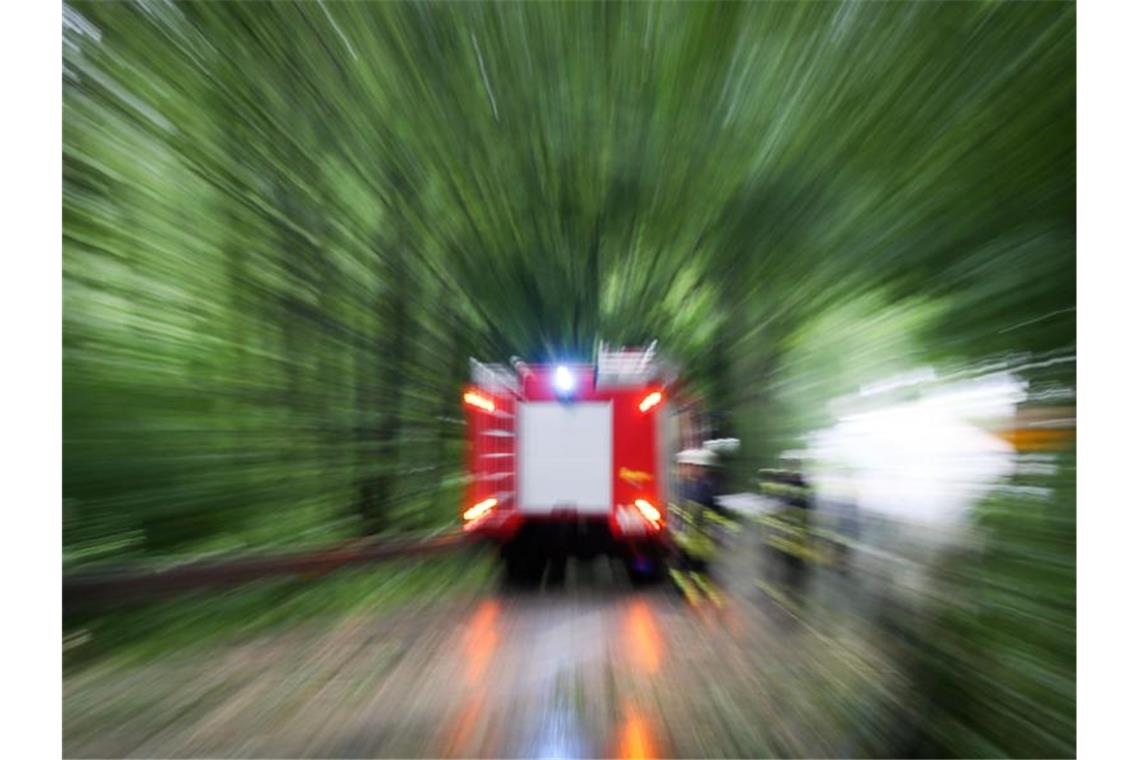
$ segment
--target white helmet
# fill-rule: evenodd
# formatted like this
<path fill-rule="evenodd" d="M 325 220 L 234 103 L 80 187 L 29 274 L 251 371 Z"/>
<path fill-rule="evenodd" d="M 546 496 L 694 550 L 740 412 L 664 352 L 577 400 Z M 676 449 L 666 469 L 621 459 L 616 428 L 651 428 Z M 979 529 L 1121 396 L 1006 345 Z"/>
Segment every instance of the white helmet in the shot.
<path fill-rule="evenodd" d="M 716 456 L 711 450 L 703 449 L 689 449 L 682 451 L 675 457 L 678 464 L 686 464 L 706 467 L 714 465 L 716 460 Z"/>
<path fill-rule="evenodd" d="M 708 440 L 703 443 L 703 448 L 716 454 L 732 454 L 739 450 L 740 444 L 739 439 L 733 438 L 716 439 Z"/>

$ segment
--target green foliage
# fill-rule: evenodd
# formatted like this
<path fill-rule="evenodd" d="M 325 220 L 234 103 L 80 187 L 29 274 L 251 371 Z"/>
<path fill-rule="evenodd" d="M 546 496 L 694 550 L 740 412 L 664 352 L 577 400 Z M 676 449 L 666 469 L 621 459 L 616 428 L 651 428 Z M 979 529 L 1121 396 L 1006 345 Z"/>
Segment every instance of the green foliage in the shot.
<path fill-rule="evenodd" d="M 634 344 L 657 338 L 742 443 L 738 464 L 749 471 L 825 420 L 828 400 L 908 365 L 969 362 L 1008 351 L 1073 351 L 1075 340 L 1075 6 L 1055 3 L 751 3 L 606 4 L 74 2 L 64 6 L 63 155 L 64 551 L 68 562 L 311 542 L 445 524 L 454 519 L 460 491 L 461 427 L 456 403 L 470 354 L 484 359 L 589 357 L 596 340 Z M 1006 711 L 974 712 L 990 680 L 973 681 L 960 718 L 978 737 L 941 727 L 940 747 L 971 755 L 1014 751 L 994 721 L 1024 721 L 1022 695 L 1060 721 L 1055 735 L 1006 734 L 1043 755 L 1069 752 L 1069 670 L 1068 520 L 994 507 L 980 517 L 1000 543 L 971 582 L 985 598 L 988 617 L 942 623 L 972 643 L 974 674 L 1002 674 Z M 1049 619 L 1054 638 L 1021 651 L 1010 642 L 1025 620 Z M 1058 572 L 1024 568 L 1030 554 Z"/>
<path fill-rule="evenodd" d="M 1076 536 L 1075 455 L 1069 451 L 1051 476 L 1019 476 L 1011 489 L 988 499 L 978 511 L 976 522 L 982 545 L 968 556 L 956 556 L 943 562 L 936 573 L 942 593 L 927 604 L 923 614 L 904 621 L 916 685 L 927 701 L 920 708 L 917 731 L 923 756 L 970 756 L 1071 757 L 1076 755 Z"/>
<path fill-rule="evenodd" d="M 804 431 L 823 429 L 835 423 L 835 413 L 828 403 L 859 391 L 863 386 L 919 368 L 929 355 L 927 347 L 933 340 L 932 332 L 941 314 L 940 304 L 931 300 L 915 298 L 890 302 L 880 293 L 868 292 L 854 298 L 836 303 L 833 307 L 808 320 L 788 337 L 782 347 L 781 377 L 770 385 L 771 407 L 780 423 L 773 427 L 773 441 L 777 450 L 795 448 Z"/>
<path fill-rule="evenodd" d="M 798 422 L 751 423 L 773 414 L 765 385 L 796 378 L 799 369 L 782 361 L 787 340 L 809 320 L 841 318 L 832 309 L 874 291 L 884 307 L 922 292 L 944 306 L 925 352 L 955 357 L 1019 347 L 1052 348 L 1072 341 L 1072 319 L 1063 316 L 1008 332 L 995 329 L 1073 306 L 1074 161 L 1074 9 L 1054 4 L 718 4 L 81 3 L 64 7 L 64 208 L 65 546 L 89 557 L 103 545 L 159 554 L 223 540 L 238 546 L 303 531 L 373 532 L 446 522 L 454 513 L 443 484 L 460 462 L 454 403 L 468 356 L 588 357 L 597 338 L 633 344 L 657 337 L 733 426 L 745 428 L 745 463 L 763 458 Z"/>

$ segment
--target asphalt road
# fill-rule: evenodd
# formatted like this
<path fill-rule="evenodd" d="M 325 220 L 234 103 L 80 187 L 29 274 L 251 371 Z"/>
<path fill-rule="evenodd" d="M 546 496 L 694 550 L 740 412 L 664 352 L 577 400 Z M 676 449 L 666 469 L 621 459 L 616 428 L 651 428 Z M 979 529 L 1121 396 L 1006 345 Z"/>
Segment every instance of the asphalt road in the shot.
<path fill-rule="evenodd" d="M 292 629 L 194 656 L 173 652 L 159 660 L 113 670 L 92 666 L 64 679 L 64 755 L 71 757 L 555 757 L 849 756 L 858 753 L 861 740 L 892 729 L 875 723 L 890 705 L 904 699 L 888 658 L 873 645 L 858 617 L 826 602 L 790 613 L 757 588 L 757 543 L 746 531 L 734 538 L 723 563 L 691 599 L 671 585 L 636 591 L 606 563 L 572 564 L 564 585 L 527 593 L 498 591 L 458 603 L 428 605 L 377 618 L 351 617 L 332 629 Z"/>

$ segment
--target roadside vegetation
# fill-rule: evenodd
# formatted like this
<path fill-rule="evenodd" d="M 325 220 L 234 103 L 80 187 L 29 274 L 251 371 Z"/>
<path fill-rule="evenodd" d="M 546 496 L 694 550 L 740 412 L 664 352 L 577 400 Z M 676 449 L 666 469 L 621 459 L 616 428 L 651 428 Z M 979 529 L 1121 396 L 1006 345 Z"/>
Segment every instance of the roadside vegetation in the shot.
<path fill-rule="evenodd" d="M 462 427 L 458 403 L 471 355 L 485 361 L 589 359 L 598 340 L 636 346 L 656 339 L 719 420 L 716 435 L 741 439 L 734 488 L 836 417 L 835 400 L 913 367 L 972 370 L 1000 360 L 1024 368 L 1031 395 L 1065 394 L 1075 386 L 1075 6 L 1055 3 L 799 3 L 637 4 L 69 2 L 63 6 L 63 570 L 130 562 L 158 563 L 434 530 L 455 523 L 462 490 Z M 1075 744 L 1075 462 L 1066 459 L 1044 502 L 1006 494 L 976 510 L 985 549 L 946 577 L 954 604 L 925 613 L 907 662 L 930 692 L 920 739 L 938 755 L 1070 754 Z M 487 557 L 458 556 L 407 564 L 387 563 L 318 580 L 267 581 L 225 593 L 198 594 L 65 624 L 65 662 L 147 656 L 480 588 L 493 571 Z"/>

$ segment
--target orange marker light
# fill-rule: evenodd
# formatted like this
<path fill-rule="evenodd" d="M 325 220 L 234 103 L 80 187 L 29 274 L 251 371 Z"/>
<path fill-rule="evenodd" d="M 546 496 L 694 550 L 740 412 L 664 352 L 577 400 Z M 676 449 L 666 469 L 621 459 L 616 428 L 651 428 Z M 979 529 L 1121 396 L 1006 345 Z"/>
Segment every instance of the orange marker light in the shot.
<path fill-rule="evenodd" d="M 498 502 L 496 498 L 489 498 L 479 502 L 468 509 L 463 514 L 464 521 L 472 521 L 484 515 L 496 506 Z"/>
<path fill-rule="evenodd" d="M 490 399 L 474 392 L 468 392 L 464 394 L 463 399 L 465 403 L 488 412 L 495 412 L 495 403 Z"/>
<path fill-rule="evenodd" d="M 657 508 L 644 499 L 635 499 L 634 504 L 644 517 L 650 522 L 656 525 L 661 520 L 661 514 Z"/>
<path fill-rule="evenodd" d="M 639 404 L 639 409 L 644 413 L 658 404 L 663 400 L 662 392 L 654 391 L 643 398 Z"/>

